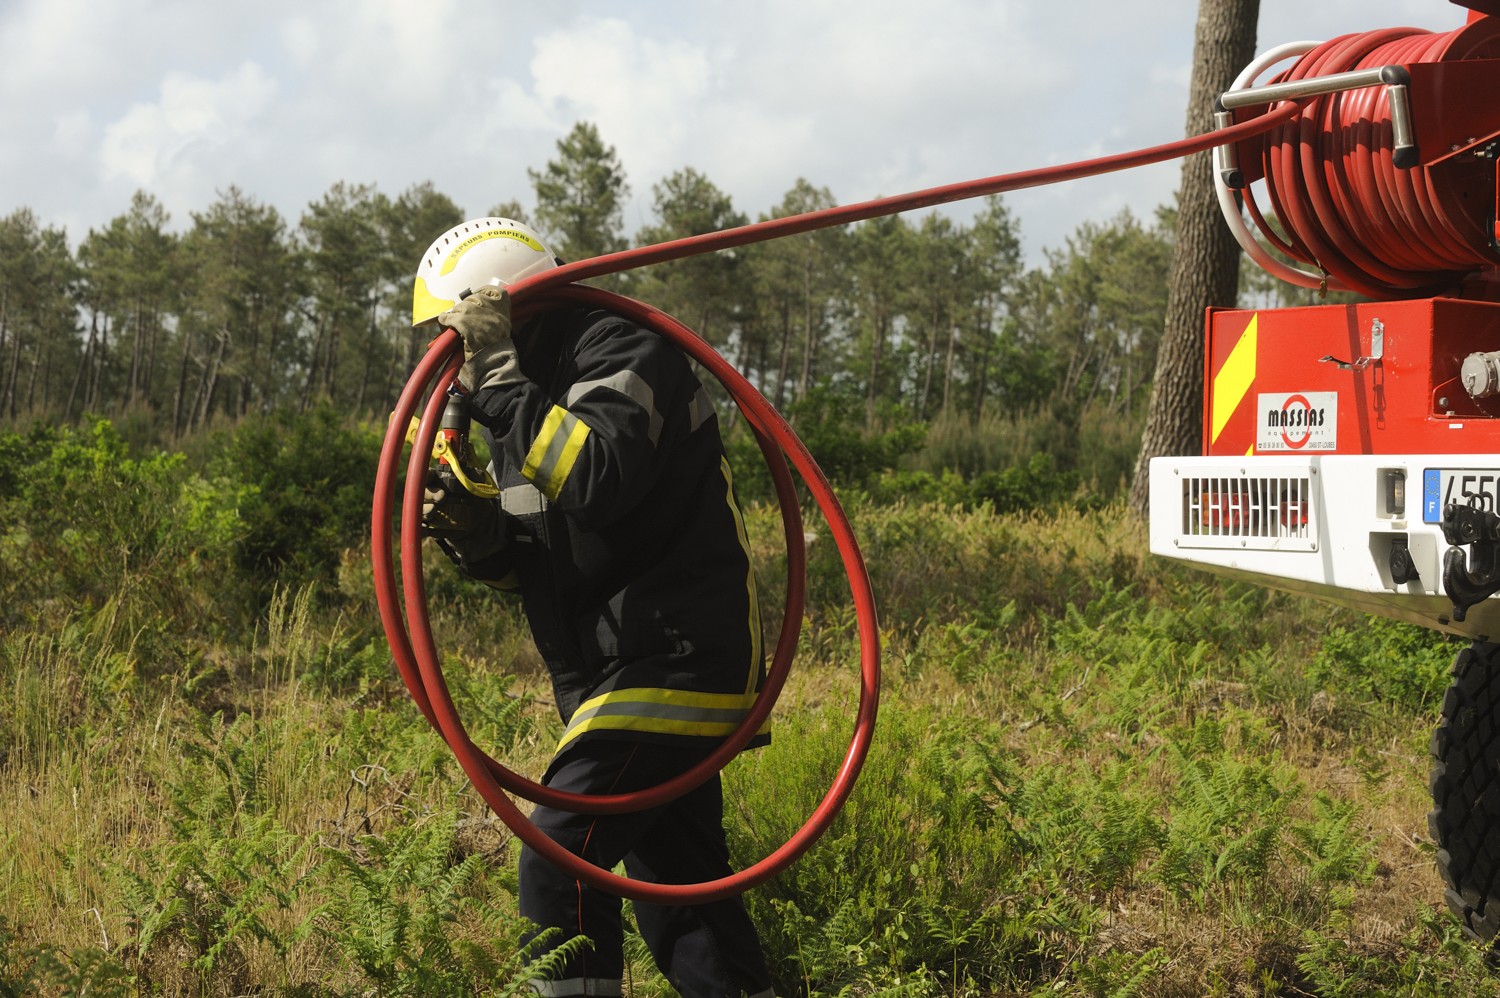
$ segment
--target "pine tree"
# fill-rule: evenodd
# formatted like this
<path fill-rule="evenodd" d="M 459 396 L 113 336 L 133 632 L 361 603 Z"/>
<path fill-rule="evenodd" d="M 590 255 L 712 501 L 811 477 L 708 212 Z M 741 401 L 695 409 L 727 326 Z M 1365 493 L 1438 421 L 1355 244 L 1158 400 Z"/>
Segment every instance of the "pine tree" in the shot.
<path fill-rule="evenodd" d="M 624 171 L 612 146 L 606 146 L 594 124 L 580 121 L 557 145 L 558 156 L 541 171 L 527 170 L 536 194 L 536 222 L 548 237 L 554 251 L 569 261 L 577 261 L 624 249 L 623 222 L 623 203 L 629 192 Z"/>

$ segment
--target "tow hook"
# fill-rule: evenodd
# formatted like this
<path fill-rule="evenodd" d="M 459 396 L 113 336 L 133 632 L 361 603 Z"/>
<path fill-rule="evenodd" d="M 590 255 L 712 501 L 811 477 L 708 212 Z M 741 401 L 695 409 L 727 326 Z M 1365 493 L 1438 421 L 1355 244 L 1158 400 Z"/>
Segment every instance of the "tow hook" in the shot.
<path fill-rule="evenodd" d="M 1453 621 L 1462 623 L 1469 608 L 1500 591 L 1500 515 L 1476 507 L 1451 502 L 1445 505 L 1441 526 L 1445 538 L 1451 546 L 1443 556 L 1443 585 L 1453 604 Z M 1463 546 L 1470 548 L 1466 557 Z"/>

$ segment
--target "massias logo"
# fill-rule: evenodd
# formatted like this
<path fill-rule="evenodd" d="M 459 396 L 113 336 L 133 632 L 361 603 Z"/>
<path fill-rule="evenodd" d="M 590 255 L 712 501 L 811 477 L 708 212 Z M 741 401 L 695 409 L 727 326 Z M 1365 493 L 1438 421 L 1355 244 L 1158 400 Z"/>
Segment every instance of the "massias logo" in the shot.
<path fill-rule="evenodd" d="M 1267 412 L 1267 427 L 1280 429 L 1305 427 L 1314 428 L 1324 426 L 1327 420 L 1327 410 L 1322 407 L 1313 408 L 1300 395 L 1292 395 L 1282 410 Z"/>
<path fill-rule="evenodd" d="M 1286 393 L 1258 395 L 1260 425 L 1257 435 L 1257 450 L 1266 451 L 1309 450 L 1335 450 L 1337 434 L 1337 394 L 1332 392 Z"/>

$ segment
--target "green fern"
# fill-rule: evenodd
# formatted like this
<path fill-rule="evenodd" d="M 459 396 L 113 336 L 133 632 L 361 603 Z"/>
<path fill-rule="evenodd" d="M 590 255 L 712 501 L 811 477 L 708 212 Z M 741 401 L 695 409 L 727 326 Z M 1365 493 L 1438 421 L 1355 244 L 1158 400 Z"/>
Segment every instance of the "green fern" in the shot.
<path fill-rule="evenodd" d="M 439 818 L 394 828 L 387 836 L 367 836 L 358 841 L 359 852 L 325 847 L 320 878 L 330 897 L 304 921 L 304 929 L 316 934 L 382 995 L 469 995 L 477 989 L 501 987 L 504 994 L 521 994 L 532 977 L 545 978 L 589 942 L 579 936 L 537 956 L 541 943 L 524 952 L 517 943 L 521 924 L 510 905 L 490 896 L 482 887 L 490 871 L 485 858 L 474 854 L 456 863 L 451 860 L 457 809 L 451 809 Z M 485 942 L 476 944 L 468 934 L 477 933 Z"/>

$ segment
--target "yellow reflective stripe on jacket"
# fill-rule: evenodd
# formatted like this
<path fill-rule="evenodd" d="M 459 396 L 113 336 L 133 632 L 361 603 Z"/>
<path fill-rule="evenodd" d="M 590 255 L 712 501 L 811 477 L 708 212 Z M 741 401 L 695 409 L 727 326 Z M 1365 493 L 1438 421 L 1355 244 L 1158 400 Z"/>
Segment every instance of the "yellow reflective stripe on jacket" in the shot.
<path fill-rule="evenodd" d="M 525 459 L 521 474 L 551 500 L 556 500 L 561 492 L 591 429 L 581 419 L 560 406 L 552 406 Z"/>
<path fill-rule="evenodd" d="M 755 701 L 757 694 L 726 694 L 675 690 L 660 688 L 628 688 L 606 692 L 583 703 L 573 715 L 557 746 L 559 751 L 573 740 L 586 732 L 604 730 L 629 731 L 677 735 L 725 737 L 738 725 Z"/>

